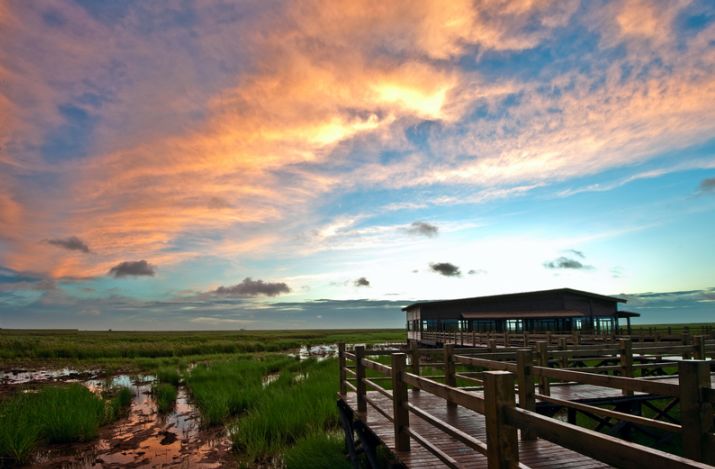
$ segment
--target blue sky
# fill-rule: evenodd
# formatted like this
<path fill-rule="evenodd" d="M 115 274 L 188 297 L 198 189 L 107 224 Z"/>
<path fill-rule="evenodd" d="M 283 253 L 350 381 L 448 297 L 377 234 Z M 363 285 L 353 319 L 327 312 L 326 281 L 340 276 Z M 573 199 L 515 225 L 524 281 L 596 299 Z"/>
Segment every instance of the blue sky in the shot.
<path fill-rule="evenodd" d="M 135 329 L 402 327 L 400 307 L 415 301 L 566 287 L 628 297 L 627 309 L 644 313 L 641 322 L 713 321 L 715 309 L 715 8 L 710 1 L 546 2 L 515 1 L 391 2 L 387 5 L 349 2 L 95 2 L 56 0 L 44 2 L 4 1 L 0 14 L 0 327 L 53 327 Z"/>

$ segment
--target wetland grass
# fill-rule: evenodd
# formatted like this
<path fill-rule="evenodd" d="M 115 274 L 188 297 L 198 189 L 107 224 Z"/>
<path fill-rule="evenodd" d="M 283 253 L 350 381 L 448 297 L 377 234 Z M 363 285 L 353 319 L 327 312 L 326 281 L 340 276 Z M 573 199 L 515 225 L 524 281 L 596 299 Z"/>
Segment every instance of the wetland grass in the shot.
<path fill-rule="evenodd" d="M 177 390 L 175 386 L 169 383 L 158 383 L 152 387 L 152 393 L 157 405 L 157 409 L 160 414 L 165 414 L 173 410 L 175 406 L 177 395 Z"/>
<path fill-rule="evenodd" d="M 0 461 L 7 460 L 22 463 L 27 462 L 33 451 L 41 442 L 54 443 L 69 443 L 79 441 L 87 441 L 96 437 L 101 425 L 108 423 L 118 417 L 121 409 L 131 403 L 132 392 L 119 390 L 112 399 L 106 401 L 78 383 L 65 386 L 52 386 L 41 389 L 39 392 L 18 394 L 5 400 L 0 403 Z"/>

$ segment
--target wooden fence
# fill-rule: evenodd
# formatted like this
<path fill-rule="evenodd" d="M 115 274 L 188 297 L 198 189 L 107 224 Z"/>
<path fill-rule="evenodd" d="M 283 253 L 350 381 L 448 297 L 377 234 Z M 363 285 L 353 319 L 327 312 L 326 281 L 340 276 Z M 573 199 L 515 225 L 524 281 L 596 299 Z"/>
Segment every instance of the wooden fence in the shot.
<path fill-rule="evenodd" d="M 344 344 L 339 344 L 340 380 L 340 395 L 343 399 L 350 390 L 356 393 L 358 416 L 364 418 L 369 406 L 393 423 L 396 451 L 409 451 L 412 440 L 424 447 L 449 467 L 458 467 L 456 461 L 437 446 L 410 428 L 410 414 L 422 419 L 486 457 L 490 468 L 519 467 L 518 430 L 522 439 L 541 438 L 614 466 L 625 467 L 707 467 L 715 462 L 715 437 L 712 433 L 715 390 L 711 389 L 710 362 L 702 360 L 713 351 L 704 339 L 688 345 L 662 344 L 635 344 L 629 339 L 620 339 L 619 343 L 596 346 L 570 346 L 560 339 L 554 348 L 544 341 L 533 344 L 533 348 L 513 350 L 497 347 L 493 342 L 482 349 L 455 349 L 454 344 L 448 344 L 442 349 L 424 349 L 413 346 L 404 353 L 366 351 L 363 346 L 356 346 L 352 352 L 346 350 Z M 558 420 L 535 412 L 537 401 L 560 405 L 568 409 L 679 434 L 686 458 L 677 456 Z M 620 390 L 623 395 L 655 395 L 678 402 L 680 407 L 680 423 L 641 416 L 551 396 L 551 386 L 573 385 L 575 383 Z M 487 441 L 481 441 L 409 402 L 409 388 L 433 394 L 444 400 L 446 406 L 460 406 L 485 415 Z M 677 382 L 665 382 L 647 377 L 634 377 L 634 372 L 677 368 Z M 392 409 L 382 409 L 368 393 L 368 388 L 392 400 Z M 672 354 L 696 356 L 698 360 L 664 361 L 658 358 Z M 389 366 L 368 357 L 390 354 Z M 423 375 L 422 369 L 444 370 L 439 374 Z M 601 361 L 595 366 L 584 366 L 595 360 Z M 379 384 L 389 381 L 391 389 Z M 617 365 L 602 364 L 616 360 Z"/>

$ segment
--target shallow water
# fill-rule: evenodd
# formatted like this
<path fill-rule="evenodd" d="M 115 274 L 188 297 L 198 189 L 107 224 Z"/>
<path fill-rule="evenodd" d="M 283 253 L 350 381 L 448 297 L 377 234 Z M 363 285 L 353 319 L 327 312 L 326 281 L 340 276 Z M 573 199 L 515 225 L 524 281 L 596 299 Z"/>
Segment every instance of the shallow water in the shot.
<path fill-rule="evenodd" d="M 130 376 L 125 374 L 100 379 L 97 372 L 82 373 L 69 369 L 49 370 L 1 372 L 0 381 L 7 386 L 63 382 L 80 382 L 93 392 L 100 393 L 104 390 L 118 386 L 130 387 L 134 394 L 128 416 L 100 430 L 100 438 L 91 442 L 68 445 L 52 445 L 37 452 L 31 467 L 84 468 L 115 467 L 224 467 L 230 464 L 231 442 L 222 427 L 215 429 L 201 429 L 199 412 L 192 404 L 184 387 L 179 386 L 175 410 L 165 415 L 159 414 L 151 394 L 151 387 L 156 378 L 151 375 Z"/>

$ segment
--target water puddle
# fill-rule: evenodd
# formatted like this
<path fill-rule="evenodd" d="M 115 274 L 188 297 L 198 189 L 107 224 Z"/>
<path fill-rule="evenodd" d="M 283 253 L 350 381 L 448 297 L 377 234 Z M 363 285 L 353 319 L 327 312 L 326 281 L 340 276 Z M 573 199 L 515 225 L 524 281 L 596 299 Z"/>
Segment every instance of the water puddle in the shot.
<path fill-rule="evenodd" d="M 75 369 L 33 371 L 1 372 L 0 379 L 9 389 L 13 385 L 38 385 L 56 382 L 80 382 L 93 392 L 100 393 L 105 390 L 119 386 L 130 388 L 134 394 L 129 415 L 100 430 L 99 439 L 92 442 L 67 445 L 52 445 L 37 452 L 31 467 L 84 468 L 119 467 L 200 467 L 204 468 L 223 467 L 230 463 L 231 442 L 223 428 L 205 429 L 201 427 L 199 413 L 190 400 L 186 389 L 182 386 L 178 389 L 176 405 L 173 411 L 165 415 L 159 414 L 151 394 L 151 387 L 156 378 L 150 375 L 131 376 L 127 375 L 118 375 L 101 379 L 98 372 L 79 374 Z"/>
<path fill-rule="evenodd" d="M 262 386 L 264 389 L 270 385 L 271 384 L 277 381 L 280 377 L 280 373 L 270 373 L 272 374 L 265 375 L 262 379 Z"/>

